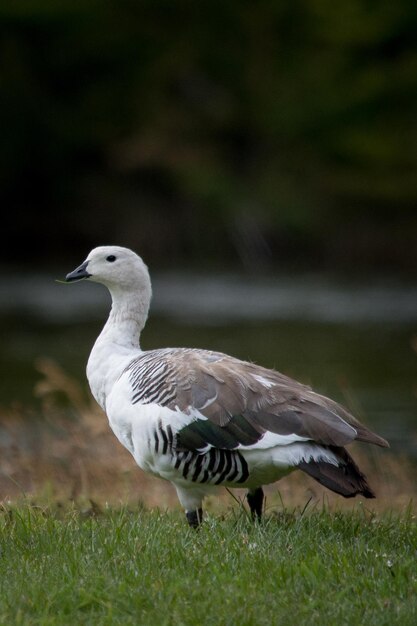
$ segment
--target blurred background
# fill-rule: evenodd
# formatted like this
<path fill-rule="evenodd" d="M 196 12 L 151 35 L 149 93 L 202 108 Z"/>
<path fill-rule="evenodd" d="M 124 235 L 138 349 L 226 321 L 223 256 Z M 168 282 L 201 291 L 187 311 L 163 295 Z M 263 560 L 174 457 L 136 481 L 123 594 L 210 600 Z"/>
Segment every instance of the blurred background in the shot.
<path fill-rule="evenodd" d="M 393 454 L 413 464 L 417 459 L 417 138 L 417 6 L 415 1 L 315 0 L 236 1 L 124 0 L 101 2 L 94 0 L 21 0 L 17 3 L 0 3 L 0 111 L 1 115 L 0 182 L 3 234 L 0 256 L 0 319 L 3 337 L 0 358 L 0 497 L 13 496 L 71 480 L 71 494 L 87 493 L 104 477 L 103 462 L 119 444 L 107 442 L 107 426 L 90 401 L 83 372 L 89 351 L 110 306 L 105 290 L 96 285 L 59 285 L 53 281 L 79 265 L 93 246 L 110 243 L 131 247 L 141 254 L 151 269 L 154 286 L 153 313 L 141 341 L 144 349 L 169 345 L 192 345 L 220 350 L 278 369 L 345 403 L 355 414 L 391 441 Z M 123 464 L 129 492 L 143 495 L 143 484 L 122 452 L 103 490 L 106 494 Z M 90 467 L 92 439 L 98 456 L 95 468 Z M 404 483 L 403 496 L 407 497 L 411 483 Z"/>

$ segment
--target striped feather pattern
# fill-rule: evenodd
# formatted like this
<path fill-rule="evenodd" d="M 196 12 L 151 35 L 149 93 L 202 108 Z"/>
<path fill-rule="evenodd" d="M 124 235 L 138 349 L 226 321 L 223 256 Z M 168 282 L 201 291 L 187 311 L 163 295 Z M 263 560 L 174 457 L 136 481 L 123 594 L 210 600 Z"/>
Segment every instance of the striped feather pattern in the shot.
<path fill-rule="evenodd" d="M 180 473 L 183 478 L 195 483 L 204 483 L 217 485 L 233 483 L 243 483 L 249 478 L 249 471 L 247 462 L 239 451 L 212 447 L 207 452 L 200 452 L 192 450 L 178 450 L 176 444 L 176 437 L 170 424 L 164 426 L 159 418 L 157 427 L 153 429 L 148 445 L 152 453 L 156 455 L 171 455 L 173 468 Z"/>
<path fill-rule="evenodd" d="M 179 452 L 175 454 L 175 468 L 180 471 L 184 479 L 194 482 L 218 485 L 229 484 L 240 484 L 246 482 L 249 476 L 248 466 L 243 456 L 237 451 L 233 451 L 215 448 L 210 448 L 208 452 L 199 454 L 191 451 Z"/>
<path fill-rule="evenodd" d="M 176 387 L 172 370 L 169 366 L 168 362 L 164 357 L 171 352 L 170 348 L 145 352 L 129 364 L 127 369 L 133 392 L 132 399 L 133 405 L 138 403 L 145 404 L 154 403 L 164 407 L 175 401 L 176 395 Z"/>

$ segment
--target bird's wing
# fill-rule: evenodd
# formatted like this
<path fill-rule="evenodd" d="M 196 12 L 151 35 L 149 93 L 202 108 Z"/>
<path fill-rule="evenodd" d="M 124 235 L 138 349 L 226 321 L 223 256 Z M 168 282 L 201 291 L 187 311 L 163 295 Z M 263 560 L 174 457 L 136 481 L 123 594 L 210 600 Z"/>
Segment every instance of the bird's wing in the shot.
<path fill-rule="evenodd" d="M 387 447 L 387 442 L 361 424 L 341 406 L 335 402 L 314 392 L 310 388 L 275 371 L 219 353 L 200 350 L 173 349 L 153 352 L 155 357 L 148 360 L 148 370 L 160 373 L 148 384 L 148 401 L 153 401 L 149 390 L 158 390 L 158 403 L 190 415 L 190 422 L 177 432 L 177 447 L 190 450 L 201 450 L 210 446 L 227 449 L 253 445 L 261 441 L 289 443 L 293 441 L 311 440 L 324 445 L 342 446 L 356 439 Z M 131 386 L 136 384 L 139 391 L 136 396 L 141 402 L 147 385 L 143 376 L 133 375 L 136 368 L 132 367 Z M 268 437 L 269 432 L 280 437 Z"/>

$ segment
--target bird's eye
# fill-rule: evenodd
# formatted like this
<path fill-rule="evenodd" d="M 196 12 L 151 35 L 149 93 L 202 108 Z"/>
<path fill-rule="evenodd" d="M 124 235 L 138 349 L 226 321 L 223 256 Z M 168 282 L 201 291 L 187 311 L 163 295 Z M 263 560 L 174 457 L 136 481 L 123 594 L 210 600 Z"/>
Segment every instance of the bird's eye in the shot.
<path fill-rule="evenodd" d="M 109 262 L 114 262 L 116 260 L 116 256 L 114 255 L 110 255 L 106 257 L 106 260 Z"/>

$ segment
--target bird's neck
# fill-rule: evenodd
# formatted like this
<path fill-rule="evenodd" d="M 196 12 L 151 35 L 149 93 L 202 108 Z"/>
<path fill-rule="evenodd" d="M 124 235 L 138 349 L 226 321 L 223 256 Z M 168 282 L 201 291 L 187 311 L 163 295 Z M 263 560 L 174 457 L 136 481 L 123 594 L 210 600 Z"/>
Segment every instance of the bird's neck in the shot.
<path fill-rule="evenodd" d="M 111 343 L 121 348 L 126 348 L 129 350 L 140 349 L 140 335 L 145 325 L 148 313 L 149 304 L 145 302 L 136 294 L 119 294 L 116 298 L 112 293 L 112 307 L 107 321 L 98 339 L 104 342 Z"/>
<path fill-rule="evenodd" d="M 140 295 L 130 293 L 116 294 L 112 293 L 112 308 L 108 319 L 96 341 L 90 355 L 87 367 L 87 375 L 92 393 L 100 405 L 104 408 L 106 398 L 114 384 L 131 360 L 141 352 L 140 343 L 140 334 L 146 322 L 149 305 Z"/>

